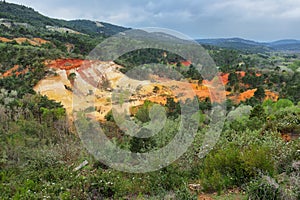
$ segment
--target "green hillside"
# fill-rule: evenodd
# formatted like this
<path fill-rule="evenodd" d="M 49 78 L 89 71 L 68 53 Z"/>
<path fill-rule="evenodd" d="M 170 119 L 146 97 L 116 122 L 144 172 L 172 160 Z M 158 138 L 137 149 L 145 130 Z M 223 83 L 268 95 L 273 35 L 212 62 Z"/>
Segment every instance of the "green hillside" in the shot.
<path fill-rule="evenodd" d="M 73 20 L 69 21 L 49 18 L 38 13 L 31 8 L 1 1 L 0 6 L 0 199 L 61 199 L 65 200 L 78 199 L 137 199 L 142 200 L 173 199 L 180 200 L 213 199 L 222 200 L 249 199 L 300 200 L 300 55 L 295 51 L 298 41 L 286 40 L 273 43 L 272 47 L 241 39 L 215 41 L 205 40 L 204 47 L 215 62 L 218 69 L 218 76 L 205 81 L 194 64 L 171 52 L 150 48 L 141 49 L 127 53 L 114 61 L 116 65 L 110 62 L 102 62 L 105 69 L 103 74 L 91 67 L 81 65 L 95 46 L 110 36 L 129 29 L 104 22 L 95 22 L 88 20 Z M 178 142 L 171 151 L 167 151 L 160 155 L 163 160 L 173 156 L 189 139 L 194 139 L 182 156 L 168 166 L 146 173 L 128 173 L 111 168 L 97 159 L 87 150 L 82 137 L 87 136 L 93 148 L 103 148 L 104 142 L 96 143 L 97 135 L 92 133 L 95 127 L 100 127 L 112 144 L 118 146 L 118 150 L 111 148 L 104 153 L 100 151 L 94 154 L 120 159 L 115 166 L 121 167 L 132 158 L 139 158 L 130 163 L 133 169 L 144 170 L 139 167 L 142 162 L 143 166 L 161 165 L 156 159 L 145 161 L 148 152 L 156 152 L 168 145 L 177 137 Z M 78 115 L 69 114 L 63 100 L 68 99 L 74 107 L 72 100 L 80 81 L 86 87 Z M 119 114 L 110 108 L 105 111 L 101 120 L 94 115 L 102 112 L 103 107 L 118 104 L 121 112 L 132 101 L 134 106 L 130 107 L 129 112 Z M 220 102 L 213 98 L 215 89 L 220 87 L 221 95 L 226 95 L 226 100 Z M 33 90 L 43 81 L 44 91 L 54 93 L 53 97 L 41 95 L 40 90 Z M 115 84 L 118 77 L 133 78 L 124 85 Z M 87 96 L 101 105 L 94 104 L 86 109 L 82 109 L 87 102 Z M 189 88 L 193 88 L 192 97 L 182 100 Z M 147 38 L 165 36 L 160 33 L 152 34 L 148 33 Z M 134 152 L 130 155 L 118 154 L 122 150 Z M 222 86 L 215 87 L 215 81 L 222 81 Z M 56 97 L 61 90 L 61 103 Z M 92 88 L 87 84 L 98 81 Z M 129 88 L 122 92 L 127 83 Z M 292 45 L 291 51 L 284 51 Z M 139 138 L 138 135 L 151 137 Z M 220 127 L 220 136 L 216 133 Z M 115 42 L 116 47 L 122 46 Z M 170 75 L 175 79 L 170 81 Z M 149 81 L 137 82 L 144 79 Z M 192 116 L 185 116 L 186 112 Z M 125 76 L 128 71 L 131 75 Z"/>
<path fill-rule="evenodd" d="M 94 35 L 97 34 L 108 36 L 116 34 L 116 33 L 128 30 L 128 28 L 118 26 L 107 23 L 100 23 L 104 26 L 99 27 L 95 22 L 88 20 L 76 20 L 70 21 L 55 19 L 50 18 L 42 15 L 31 8 L 10 3 L 0 2 L 0 18 L 5 19 L 11 20 L 13 22 L 23 23 L 27 23 L 35 28 L 42 29 L 46 28 L 46 26 L 52 26 L 69 28 L 82 33 Z"/>

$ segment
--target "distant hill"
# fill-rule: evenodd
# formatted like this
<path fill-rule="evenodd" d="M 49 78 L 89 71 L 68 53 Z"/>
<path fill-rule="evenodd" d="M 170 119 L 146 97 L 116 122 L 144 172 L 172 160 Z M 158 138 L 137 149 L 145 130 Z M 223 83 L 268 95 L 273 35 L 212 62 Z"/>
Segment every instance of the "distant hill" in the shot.
<path fill-rule="evenodd" d="M 131 29 L 119 26 L 104 22 L 93 21 L 89 20 L 70 20 L 70 21 L 58 19 L 51 18 L 43 15 L 39 13 L 32 8 L 21 5 L 0 1 L 0 25 L 8 27 L 15 26 L 23 26 L 27 28 L 39 29 L 48 30 L 53 30 L 61 32 L 80 33 L 92 36 L 109 36 Z M 300 52 L 300 41 L 296 40 L 280 40 L 278 41 L 265 43 L 261 42 L 257 42 L 240 38 L 219 38 L 217 39 L 199 39 L 197 40 L 200 44 L 224 48 L 240 50 L 248 52 L 259 53 L 275 51 L 296 52 Z"/>
<path fill-rule="evenodd" d="M 277 51 L 282 51 L 299 52 L 300 50 L 300 41 L 296 40 L 282 40 L 266 43 L 252 41 L 239 38 L 219 38 L 217 39 L 200 39 L 196 40 L 201 44 L 208 45 L 225 48 L 234 49 L 253 52 L 258 52 Z"/>
<path fill-rule="evenodd" d="M 43 15 L 39 13 L 33 9 L 22 5 L 12 4 L 13 3 L 0 2 L 0 23 L 6 25 L 13 25 L 20 24 L 30 26 L 37 28 L 45 28 L 50 26 L 53 27 L 60 27 L 70 29 L 82 33 L 91 35 L 96 34 L 102 34 L 108 36 L 116 34 L 116 33 L 124 31 L 129 29 L 119 26 L 113 25 L 108 23 L 91 21 L 89 20 L 75 20 L 69 21 L 57 19 L 50 18 Z"/>
<path fill-rule="evenodd" d="M 295 51 L 299 52 L 300 50 L 300 41 L 298 40 L 293 40 L 289 39 L 291 40 L 281 40 L 265 44 L 275 50 L 280 51 Z"/>

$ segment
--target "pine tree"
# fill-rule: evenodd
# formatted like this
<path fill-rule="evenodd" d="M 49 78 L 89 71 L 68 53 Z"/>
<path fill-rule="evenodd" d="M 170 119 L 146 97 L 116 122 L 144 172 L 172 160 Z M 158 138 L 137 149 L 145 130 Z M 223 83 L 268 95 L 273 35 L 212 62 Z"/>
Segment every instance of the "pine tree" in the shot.
<path fill-rule="evenodd" d="M 258 87 L 254 94 L 255 97 L 261 101 L 265 98 L 265 93 L 264 89 L 260 86 L 261 87 Z"/>

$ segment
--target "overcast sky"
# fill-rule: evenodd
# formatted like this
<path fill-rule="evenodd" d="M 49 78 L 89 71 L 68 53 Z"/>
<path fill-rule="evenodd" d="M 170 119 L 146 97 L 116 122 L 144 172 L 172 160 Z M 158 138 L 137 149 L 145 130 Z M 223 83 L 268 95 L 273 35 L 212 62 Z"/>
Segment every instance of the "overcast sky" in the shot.
<path fill-rule="evenodd" d="M 65 19 L 87 19 L 107 22 L 132 28 L 151 27 L 169 28 L 180 32 L 194 38 L 199 38 L 240 37 L 260 41 L 269 41 L 281 39 L 300 39 L 300 0 L 154 0 L 152 1 L 138 0 L 57 0 L 8 0 L 6 1 L 25 5 L 31 7 L 43 14 L 51 17 Z"/>

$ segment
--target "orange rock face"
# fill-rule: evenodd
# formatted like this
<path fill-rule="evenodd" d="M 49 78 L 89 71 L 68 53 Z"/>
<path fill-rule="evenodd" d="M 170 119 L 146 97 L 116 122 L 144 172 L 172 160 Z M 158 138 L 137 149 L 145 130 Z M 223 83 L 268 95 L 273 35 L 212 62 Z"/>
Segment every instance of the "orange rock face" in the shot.
<path fill-rule="evenodd" d="M 28 43 L 34 46 L 41 46 L 43 44 L 50 43 L 49 41 L 39 38 L 31 38 L 33 39 L 25 38 L 20 38 L 8 39 L 4 37 L 0 37 L 0 41 L 5 42 L 5 43 L 15 41 L 19 44 L 21 44 L 25 42 L 30 42 Z"/>
<path fill-rule="evenodd" d="M 79 68 L 83 64 L 84 60 L 80 59 L 57 59 L 59 60 L 47 61 L 46 64 L 47 66 L 54 69 L 67 70 L 75 69 Z"/>
<path fill-rule="evenodd" d="M 12 76 L 14 72 L 15 72 L 20 68 L 18 67 L 20 66 L 16 65 L 14 67 L 8 70 L 4 73 L 3 72 L 3 77 L 5 77 Z"/>
<path fill-rule="evenodd" d="M 39 38 L 33 38 L 32 40 L 39 44 L 44 44 L 49 43 L 49 41 Z"/>
<path fill-rule="evenodd" d="M 112 107 L 111 103 L 112 93 L 113 89 L 118 89 L 126 84 L 131 85 L 133 89 L 138 86 L 142 86 L 138 92 L 136 91 L 130 94 L 130 103 L 124 106 L 129 109 L 143 104 L 146 99 L 159 104 L 165 104 L 168 97 L 174 98 L 175 101 L 184 101 L 189 98 L 193 98 L 196 94 L 201 99 L 210 98 L 212 102 L 222 102 L 229 98 L 238 103 L 254 96 L 256 89 L 248 90 L 240 94 L 234 96 L 229 92 L 225 91 L 224 85 L 228 83 L 229 74 L 222 74 L 209 81 L 205 79 L 201 85 L 196 81 L 185 82 L 173 80 L 156 76 L 150 78 L 156 81 L 140 81 L 131 79 L 123 74 L 118 70 L 122 67 L 111 62 L 91 61 L 87 61 L 80 59 L 59 59 L 45 62 L 48 67 L 53 69 L 57 72 L 58 76 L 54 77 L 47 77 L 38 84 L 35 88 L 36 91 L 48 96 L 51 99 L 61 102 L 67 109 L 68 113 L 72 113 L 72 91 L 66 88 L 71 88 L 75 85 L 81 88 L 85 98 L 89 101 L 93 101 L 97 111 L 91 114 L 96 118 L 102 120 Z M 110 88 L 99 88 L 99 82 L 103 77 L 110 81 Z M 266 99 L 271 99 L 276 102 L 279 94 L 266 90 Z M 75 79 L 71 81 L 67 78 L 71 72 L 76 74 Z M 245 72 L 237 72 L 241 77 L 245 76 Z M 125 78 L 121 85 L 117 82 Z M 155 92 L 153 91 L 155 87 L 160 89 Z M 87 101 L 81 103 L 85 105 Z"/>
<path fill-rule="evenodd" d="M 10 69 L 3 73 L 2 77 L 8 77 L 13 75 L 14 74 L 17 76 L 21 75 L 19 74 L 24 74 L 28 72 L 28 69 L 27 68 L 22 70 L 23 71 L 18 71 L 19 69 L 19 65 L 15 65 L 14 67 Z M 0 77 L 1 79 L 1 75 Z"/>
<path fill-rule="evenodd" d="M 0 41 L 3 42 L 11 42 L 12 40 L 2 37 L 0 37 Z"/>
<path fill-rule="evenodd" d="M 245 100 L 249 99 L 254 96 L 254 92 L 255 93 L 257 89 L 251 89 L 239 94 L 240 95 L 230 97 L 232 100 L 238 103 L 242 101 L 247 101 Z M 279 97 L 279 95 L 277 93 L 267 90 L 265 92 L 266 97 L 265 95 L 265 100 L 269 99 L 273 101 L 277 101 Z"/>

